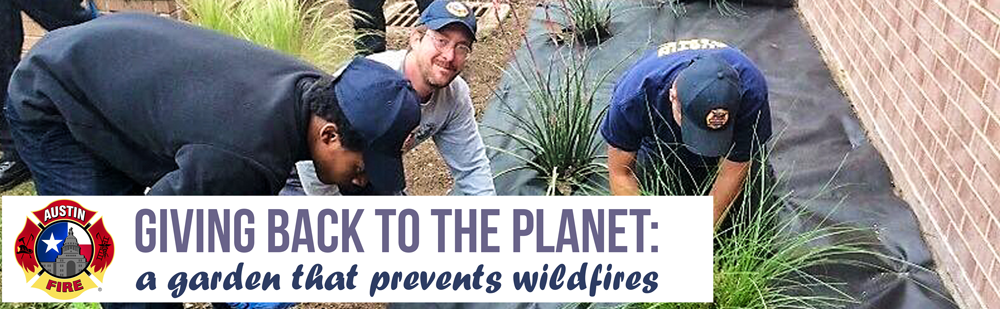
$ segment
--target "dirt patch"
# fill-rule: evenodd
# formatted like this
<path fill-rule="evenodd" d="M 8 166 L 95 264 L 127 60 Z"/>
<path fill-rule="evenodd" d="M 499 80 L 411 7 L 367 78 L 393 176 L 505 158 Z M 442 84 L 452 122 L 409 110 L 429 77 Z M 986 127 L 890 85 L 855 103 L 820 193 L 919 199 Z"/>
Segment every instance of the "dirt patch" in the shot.
<path fill-rule="evenodd" d="M 481 119 L 482 114 L 488 102 L 493 97 L 493 91 L 503 74 L 502 69 L 509 61 L 514 52 L 521 44 L 521 29 L 515 27 L 512 16 L 508 16 L 490 33 L 482 33 L 478 35 L 480 39 L 474 46 L 472 56 L 461 75 L 469 84 L 477 119 Z M 449 170 L 431 141 L 422 144 L 404 156 L 404 166 L 406 173 L 408 193 L 412 195 L 445 195 L 452 187 L 453 183 Z M 539 0 L 529 0 L 527 1 L 509 1 L 513 11 L 524 20 Z M 388 49 L 407 49 L 405 34 L 390 32 L 387 42 Z M 388 1 L 387 5 L 394 3 L 403 2 L 403 0 Z M 483 18 L 497 18 L 494 16 L 487 16 Z"/>

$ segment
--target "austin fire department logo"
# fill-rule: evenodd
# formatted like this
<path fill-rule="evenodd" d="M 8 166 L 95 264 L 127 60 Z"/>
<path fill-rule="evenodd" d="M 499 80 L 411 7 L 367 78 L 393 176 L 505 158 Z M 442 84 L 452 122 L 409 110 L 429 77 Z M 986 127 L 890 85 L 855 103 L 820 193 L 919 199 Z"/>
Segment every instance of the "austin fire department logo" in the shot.
<path fill-rule="evenodd" d="M 469 12 L 468 8 L 462 3 L 458 2 L 451 2 L 446 5 L 447 11 L 457 17 L 463 18 L 467 16 Z"/>
<path fill-rule="evenodd" d="M 728 110 L 719 108 L 710 111 L 706 118 L 706 123 L 707 127 L 713 130 L 718 130 L 725 126 L 729 119 L 729 114 Z"/>
<path fill-rule="evenodd" d="M 31 286 L 42 290 L 56 299 L 67 300 L 75 298 L 85 291 L 97 287 L 97 282 L 103 282 L 104 275 L 114 256 L 114 241 L 106 229 L 102 217 L 91 223 L 96 213 L 71 200 L 58 200 L 27 217 L 26 222 L 15 243 L 17 262 L 24 272 L 27 284 L 35 280 Z M 33 216 L 37 221 L 32 220 Z"/>

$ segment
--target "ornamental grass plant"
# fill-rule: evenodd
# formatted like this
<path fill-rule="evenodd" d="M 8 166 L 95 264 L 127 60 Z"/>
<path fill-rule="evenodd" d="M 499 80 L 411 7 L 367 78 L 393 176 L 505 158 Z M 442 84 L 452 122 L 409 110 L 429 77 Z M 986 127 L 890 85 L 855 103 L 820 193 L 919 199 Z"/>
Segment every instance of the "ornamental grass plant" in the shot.
<path fill-rule="evenodd" d="M 600 159 L 605 158 L 600 151 L 603 144 L 596 135 L 601 121 L 607 111 L 607 107 L 600 108 L 595 106 L 595 95 L 600 86 L 610 75 L 612 70 L 605 71 L 592 80 L 588 61 L 585 56 L 575 53 L 571 53 L 552 63 L 561 63 L 564 67 L 560 70 L 551 65 L 542 74 L 533 60 L 527 64 L 516 63 L 516 70 L 506 72 L 516 81 L 528 86 L 527 106 L 522 110 L 515 109 L 513 104 L 500 95 L 502 111 L 514 125 L 515 131 L 492 128 L 497 133 L 491 136 L 502 136 L 511 140 L 515 145 L 512 150 L 496 147 L 492 149 L 515 158 L 521 164 L 496 173 L 495 177 L 501 177 L 509 173 L 522 170 L 532 170 L 547 184 L 546 195 L 568 195 L 579 189 L 592 187 L 594 177 L 603 177 L 608 169 Z"/>
<path fill-rule="evenodd" d="M 301 1 L 297 0 L 182 0 L 181 5 L 188 18 L 192 23 L 277 50 L 299 58 L 329 72 L 333 72 L 344 62 L 352 58 L 355 53 L 353 42 L 356 35 L 352 26 L 351 11 L 332 13 L 336 0 Z"/>
<path fill-rule="evenodd" d="M 874 257 L 899 261 L 867 249 L 876 246 L 866 237 L 871 231 L 845 223 L 833 222 L 829 218 L 833 213 L 821 214 L 807 213 L 804 205 L 789 207 L 792 193 L 779 190 L 785 177 L 773 175 L 767 164 L 768 152 L 764 146 L 751 160 L 751 167 L 739 197 L 716 232 L 714 259 L 714 303 L 707 304 L 695 303 L 638 303 L 625 306 L 630 309 L 675 308 L 840 308 L 857 301 L 844 290 L 844 283 L 832 278 L 815 274 L 819 270 L 845 266 L 865 268 L 878 267 L 867 263 Z M 669 144 L 658 148 L 659 156 L 651 160 L 652 170 L 639 179 L 642 193 L 652 195 L 708 195 L 717 173 L 712 170 L 702 182 L 682 178 L 692 176 L 688 168 L 676 164 L 677 153 Z M 796 218 L 820 216 L 817 226 L 804 226 Z M 821 191 L 821 195 L 829 194 L 838 189 L 830 186 L 836 173 Z M 816 196 L 806 200 L 805 205 L 817 200 L 822 196 Z M 682 183 L 695 183 L 695 188 L 686 188 Z"/>
<path fill-rule="evenodd" d="M 562 11 L 567 24 L 563 26 L 563 33 L 579 42 L 587 44 L 597 44 L 611 37 L 610 22 L 612 17 L 611 4 L 611 0 L 562 0 Z"/>

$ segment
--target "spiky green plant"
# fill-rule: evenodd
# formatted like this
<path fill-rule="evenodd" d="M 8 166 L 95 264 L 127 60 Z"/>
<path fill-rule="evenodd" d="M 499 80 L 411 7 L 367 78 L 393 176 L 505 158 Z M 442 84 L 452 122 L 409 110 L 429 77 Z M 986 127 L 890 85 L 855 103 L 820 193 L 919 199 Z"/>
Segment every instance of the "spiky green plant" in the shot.
<path fill-rule="evenodd" d="M 589 187 L 593 177 L 604 176 L 607 169 L 606 164 L 598 160 L 605 157 L 599 153 L 602 144 L 596 137 L 600 122 L 608 108 L 595 108 L 595 97 L 600 85 L 609 77 L 613 69 L 604 72 L 592 80 L 588 71 L 590 61 L 584 56 L 573 53 L 562 58 L 563 68 L 559 70 L 550 65 L 546 74 L 540 72 L 534 62 L 523 65 L 519 63 L 513 73 L 506 72 L 529 88 L 528 107 L 523 111 L 516 110 L 509 102 L 500 97 L 504 114 L 508 116 L 517 130 L 510 131 L 493 128 L 497 135 L 507 137 L 517 145 L 513 150 L 496 147 L 491 148 L 514 158 L 522 164 L 497 173 L 495 177 L 522 170 L 533 170 L 548 184 L 547 195 L 570 194 L 576 189 Z M 523 150 L 527 155 L 518 154 Z"/>
<path fill-rule="evenodd" d="M 332 72 L 341 64 L 352 57 L 355 52 L 353 42 L 356 36 L 351 24 L 350 10 L 334 14 L 331 9 L 336 0 L 299 1 L 295 0 L 182 0 L 181 6 L 192 23 L 256 43 L 300 58 L 322 69 Z"/>
<path fill-rule="evenodd" d="M 611 37 L 609 26 L 612 18 L 610 0 L 562 0 L 562 15 L 564 15 L 565 24 L 560 35 L 565 36 L 561 41 L 571 41 L 575 40 L 587 44 L 597 44 Z"/>
<path fill-rule="evenodd" d="M 731 0 L 708 0 L 709 6 L 711 7 L 715 7 L 720 14 L 724 16 L 737 16 L 742 15 L 742 11 L 738 8 L 729 2 Z M 670 9 L 675 15 L 679 16 L 686 13 L 686 9 L 683 2 L 690 2 L 692 1 L 680 0 L 657 0 L 655 4 L 657 8 L 661 8 L 665 7 Z"/>
<path fill-rule="evenodd" d="M 710 0 L 710 6 L 714 6 L 719 13 L 724 16 L 739 16 L 743 14 L 743 11 L 738 8 L 734 5 L 730 3 L 730 0 Z"/>
<path fill-rule="evenodd" d="M 857 267 L 875 267 L 864 262 L 875 256 L 886 257 L 866 249 L 872 246 L 863 236 L 867 232 L 862 228 L 829 222 L 826 217 L 821 218 L 817 227 L 803 231 L 799 223 L 781 215 L 792 192 L 779 192 L 782 176 L 774 177 L 767 167 L 767 151 L 762 151 L 751 160 L 751 171 L 743 185 L 741 195 L 731 209 L 738 209 L 728 214 L 729 225 L 721 227 L 717 232 L 714 259 L 714 304 L 687 303 L 683 304 L 659 303 L 631 304 L 629 308 L 814 308 L 840 307 L 856 301 L 843 291 L 843 283 L 830 278 L 813 275 L 810 271 L 823 267 L 846 265 Z M 689 194 L 707 195 L 716 177 L 712 173 L 702 182 L 693 181 L 695 188 L 683 188 L 681 177 L 692 177 L 684 167 L 669 159 L 676 156 L 668 144 L 654 151 L 661 152 L 652 164 L 659 166 L 640 180 L 643 193 L 668 195 Z M 805 209 L 799 208 L 790 217 L 806 216 Z M 830 188 L 831 181 L 826 184 L 822 192 L 831 192 L 837 188 Z"/>

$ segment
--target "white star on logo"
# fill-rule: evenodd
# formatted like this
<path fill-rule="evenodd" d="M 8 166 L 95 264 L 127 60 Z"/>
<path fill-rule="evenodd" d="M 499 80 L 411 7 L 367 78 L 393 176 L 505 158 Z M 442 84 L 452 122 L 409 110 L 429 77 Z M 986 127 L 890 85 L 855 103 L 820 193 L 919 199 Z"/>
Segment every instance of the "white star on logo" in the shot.
<path fill-rule="evenodd" d="M 46 240 L 43 239 L 43 241 L 47 246 L 47 248 L 45 252 L 47 252 L 51 250 L 55 250 L 57 253 L 60 252 L 58 248 L 58 244 L 64 240 L 58 240 L 54 239 L 54 234 L 50 234 L 50 239 Z"/>

